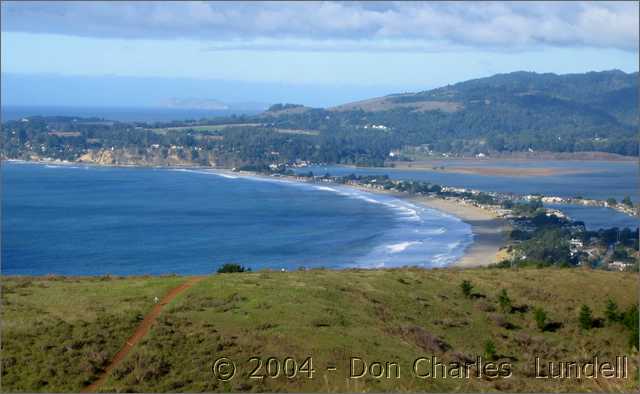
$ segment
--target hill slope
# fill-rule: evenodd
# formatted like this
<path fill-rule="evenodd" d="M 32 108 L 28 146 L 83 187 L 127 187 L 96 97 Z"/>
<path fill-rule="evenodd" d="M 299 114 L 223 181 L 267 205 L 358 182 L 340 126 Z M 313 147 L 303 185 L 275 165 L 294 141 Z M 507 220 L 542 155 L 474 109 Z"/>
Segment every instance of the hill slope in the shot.
<path fill-rule="evenodd" d="M 630 155 L 637 155 L 637 128 L 639 124 L 638 97 L 638 73 L 627 73 L 616 70 L 563 75 L 517 72 L 472 80 L 422 92 L 397 94 L 342 105 L 324 110 L 308 110 L 296 116 L 283 116 L 282 120 L 294 125 L 331 130 L 360 129 L 373 125 L 381 126 L 403 145 L 430 145 L 429 149 L 441 152 L 468 152 L 547 150 L 561 152 L 588 151 L 600 151 Z"/>
<path fill-rule="evenodd" d="M 541 104 L 564 106 L 580 112 L 598 112 L 609 115 L 622 124 L 631 125 L 638 125 L 638 73 L 628 74 L 618 70 L 577 74 L 559 75 L 550 73 L 544 74 L 523 71 L 472 80 L 422 92 L 397 94 L 342 105 L 329 109 L 337 111 L 360 109 L 364 111 L 376 112 L 398 108 L 410 108 L 422 112 L 433 110 L 440 110 L 444 112 L 456 112 L 462 110 L 472 110 L 477 108 L 476 104 L 480 104 L 480 108 L 489 109 L 494 105 L 500 103 L 510 103 L 515 106 L 528 106 L 538 104 L 538 108 L 545 108 Z"/>
<path fill-rule="evenodd" d="M 286 391 L 290 392 L 369 391 L 521 391 L 525 392 L 586 391 L 630 391 L 635 386 L 637 359 L 630 356 L 628 379 L 536 379 L 533 374 L 535 356 L 547 361 L 587 361 L 597 354 L 600 361 L 633 354 L 629 342 L 630 331 L 622 324 L 603 322 L 606 301 L 610 296 L 624 312 L 637 302 L 638 274 L 570 269 L 519 269 L 423 270 L 419 269 L 273 272 L 213 275 L 203 280 L 167 305 L 150 332 L 111 375 L 101 390 L 111 392 Z M 152 306 L 153 299 L 186 280 L 179 277 L 135 278 L 26 278 L 4 277 L 2 281 L 3 367 L 3 391 L 79 391 L 96 377 Z M 488 358 L 487 341 L 495 345 L 495 361 L 511 363 L 511 378 L 417 378 L 411 370 L 416 358 L 436 356 L 444 363 L 475 361 L 477 356 Z M 368 362 L 397 362 L 401 378 L 372 377 L 348 378 L 352 356 Z M 211 371 L 215 360 L 223 356 L 236 363 L 236 375 L 229 381 L 218 380 Z M 263 360 L 257 375 L 267 374 L 266 359 L 274 356 L 281 364 L 278 378 L 249 379 L 248 375 L 259 363 L 248 359 L 255 356 Z M 591 307 L 596 328 L 581 330 L 578 317 L 583 303 Z M 286 357 L 293 358 L 298 368 L 297 377 L 287 378 L 282 370 Z M 537 328 L 533 308 L 543 308 L 548 315 L 544 332 Z M 507 309 L 500 308 L 499 293 L 505 289 L 512 303 Z M 463 295 L 459 284 L 468 279 L 474 287 L 469 298 Z M 304 359 L 313 358 L 313 376 L 304 370 Z M 291 374 L 292 360 L 286 365 Z"/>

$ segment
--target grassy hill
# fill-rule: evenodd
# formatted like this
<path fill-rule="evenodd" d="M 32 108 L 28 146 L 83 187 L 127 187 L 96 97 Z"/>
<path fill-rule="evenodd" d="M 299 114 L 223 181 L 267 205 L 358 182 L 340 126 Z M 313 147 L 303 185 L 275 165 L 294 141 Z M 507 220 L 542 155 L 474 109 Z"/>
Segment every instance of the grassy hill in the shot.
<path fill-rule="evenodd" d="M 184 392 L 189 391 L 497 391 L 631 391 L 637 381 L 638 353 L 629 346 L 629 329 L 605 319 L 605 301 L 611 297 L 623 311 L 637 303 L 638 274 L 571 269 L 433 269 L 374 270 L 271 272 L 214 275 L 206 278 L 168 304 L 151 330 L 100 388 L 104 391 Z M 186 280 L 181 276 L 114 278 L 3 277 L 2 284 L 2 391 L 78 391 L 98 376 L 158 297 Z M 630 376 L 626 379 L 538 380 L 532 375 L 535 357 L 550 361 L 586 361 L 597 355 L 602 360 L 628 355 Z M 511 364 L 511 378 L 471 378 L 417 378 L 411 371 L 416 358 L 437 356 L 443 363 L 473 361 L 478 357 Z M 392 365 L 389 377 L 348 378 L 350 358 L 357 357 L 371 365 L 374 361 L 396 363 L 400 376 Z M 223 356 L 235 362 L 237 370 L 231 381 L 221 381 L 211 372 L 214 361 Z M 579 315 L 583 303 L 592 309 L 592 329 L 580 328 Z M 263 360 L 255 375 L 266 375 L 280 365 L 279 377 L 248 378 L 259 361 L 247 361 L 253 356 Z M 533 310 L 542 307 L 548 316 L 543 331 L 538 328 Z M 473 286 L 470 298 L 463 294 L 460 284 L 467 279 Z M 297 376 L 289 380 L 282 371 L 286 357 L 289 374 L 297 364 Z M 503 289 L 512 303 L 498 302 Z M 271 361 L 271 369 L 266 368 L 269 356 L 279 361 Z M 355 361 L 358 375 L 362 362 Z M 311 356 L 313 364 L 303 364 Z"/>

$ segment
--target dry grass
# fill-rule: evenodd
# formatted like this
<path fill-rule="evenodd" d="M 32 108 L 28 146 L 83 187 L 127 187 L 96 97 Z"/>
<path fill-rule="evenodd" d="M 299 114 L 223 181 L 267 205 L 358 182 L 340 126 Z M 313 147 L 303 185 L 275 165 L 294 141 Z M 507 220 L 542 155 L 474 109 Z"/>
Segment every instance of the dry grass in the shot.
<path fill-rule="evenodd" d="M 376 98 L 344 104 L 336 107 L 329 108 L 330 111 L 345 111 L 362 110 L 368 112 L 388 111 L 397 108 L 410 108 L 417 112 L 425 112 L 438 110 L 448 113 L 452 113 L 460 110 L 464 107 L 461 103 L 449 101 L 442 101 L 430 100 L 410 102 L 397 102 L 393 101 L 393 98 L 385 97 L 379 97 L 381 98 Z"/>
<path fill-rule="evenodd" d="M 632 391 L 638 362 L 628 345 L 628 331 L 618 324 L 585 331 L 579 330 L 578 312 L 582 303 L 590 306 L 596 318 L 603 317 L 606 299 L 611 296 L 623 310 L 637 302 L 638 274 L 570 269 L 440 269 L 434 270 L 400 269 L 396 270 L 373 270 L 270 272 L 215 275 L 205 279 L 168 305 L 151 332 L 110 377 L 101 390 L 110 392 L 133 391 L 156 392 L 249 391 L 323 392 L 328 391 L 524 391 Z M 180 282 L 181 278 L 86 279 L 66 281 L 42 278 L 31 281 L 5 277 L 3 285 L 3 322 L 7 322 L 3 331 L 3 391 L 73 391 L 93 375 L 83 370 L 97 370 L 135 325 L 137 314 L 149 308 L 149 297 Z M 436 356 L 445 363 L 470 361 L 484 354 L 487 340 L 494 342 L 499 361 L 513 363 L 511 379 L 417 379 L 411 371 L 415 358 Z M 601 360 L 619 355 L 633 356 L 630 360 L 630 380 L 540 380 L 532 376 L 533 358 L 538 356 L 548 360 L 586 360 L 596 354 Z M 301 367 L 305 359 L 313 357 L 313 378 L 302 372 L 293 380 L 286 377 L 254 379 L 248 377 L 256 362 L 247 361 L 254 356 L 281 360 L 291 356 Z M 400 379 L 392 377 L 348 379 L 350 358 L 398 364 Z M 211 370 L 213 362 L 221 356 L 236 361 L 237 373 L 229 382 L 216 379 Z M 535 307 L 544 308 L 556 329 L 542 332 L 537 328 L 532 312 Z M 501 312 L 496 298 L 503 288 L 507 291 L 513 306 L 511 311 Z M 465 279 L 472 282 L 474 297 L 464 298 L 459 285 Z M 7 355 L 13 358 L 13 365 L 6 366 Z"/>

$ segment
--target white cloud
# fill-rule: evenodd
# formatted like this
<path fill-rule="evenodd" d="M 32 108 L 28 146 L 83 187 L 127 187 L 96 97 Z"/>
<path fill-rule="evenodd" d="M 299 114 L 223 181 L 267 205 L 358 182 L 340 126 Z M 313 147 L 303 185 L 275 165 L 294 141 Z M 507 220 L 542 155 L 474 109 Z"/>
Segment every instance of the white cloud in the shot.
<path fill-rule="evenodd" d="M 7 31 L 59 34 L 103 38 L 171 39 L 182 38 L 210 41 L 212 48 L 228 46 L 237 48 L 268 49 L 321 50 L 330 45 L 336 50 L 354 50 L 360 45 L 368 50 L 422 51 L 449 46 L 506 50 L 530 49 L 539 46 L 563 46 L 612 48 L 638 51 L 638 2 L 498 2 L 482 3 L 460 2 L 387 2 L 381 3 L 299 2 L 238 3 L 224 2 L 6 2 L 2 4 L 2 30 Z"/>

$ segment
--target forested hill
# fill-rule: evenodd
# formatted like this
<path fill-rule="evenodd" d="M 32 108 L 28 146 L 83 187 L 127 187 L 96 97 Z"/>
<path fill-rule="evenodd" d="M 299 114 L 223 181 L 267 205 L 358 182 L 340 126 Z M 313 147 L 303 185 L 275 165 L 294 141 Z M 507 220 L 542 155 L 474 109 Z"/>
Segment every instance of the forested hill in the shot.
<path fill-rule="evenodd" d="M 512 152 L 605 152 L 634 156 L 638 155 L 638 73 L 627 74 L 619 71 L 564 75 L 517 72 L 473 80 L 422 92 L 397 94 L 324 109 L 292 104 L 276 104 L 262 114 L 151 124 L 143 122 L 115 122 L 102 119 L 84 119 L 73 117 L 31 117 L 3 123 L 1 158 L 18 158 L 32 160 L 47 158 L 96 162 L 104 164 L 203 165 L 226 167 L 265 168 L 299 161 L 382 166 L 386 161 L 438 156 L 508 155 Z"/>
<path fill-rule="evenodd" d="M 431 148 L 439 152 L 502 151 L 521 151 L 530 149 L 556 151 L 603 151 L 628 155 L 637 155 L 637 129 L 639 122 L 638 99 L 638 74 L 615 70 L 563 75 L 516 72 L 472 80 L 422 92 L 397 94 L 343 105 L 323 110 L 308 110 L 301 114 L 272 114 L 291 125 L 321 128 L 325 112 L 338 118 L 343 127 L 385 126 L 377 129 L 389 131 L 410 145 L 432 144 Z"/>
<path fill-rule="evenodd" d="M 418 110 L 423 110 L 431 105 L 435 108 L 441 107 L 446 112 L 454 112 L 458 110 L 493 110 L 499 107 L 505 109 L 521 107 L 530 110 L 550 111 L 555 107 L 563 107 L 567 109 L 590 114 L 601 113 L 605 117 L 609 115 L 621 123 L 638 125 L 638 73 L 627 74 L 621 71 L 610 71 L 568 75 L 544 74 L 523 71 L 506 74 L 499 74 L 491 77 L 471 80 L 440 88 L 416 93 L 400 94 L 392 95 L 378 99 L 393 106 L 408 106 Z M 359 106 L 366 110 L 367 105 Z M 348 105 L 335 108 L 337 109 L 350 106 Z"/>

